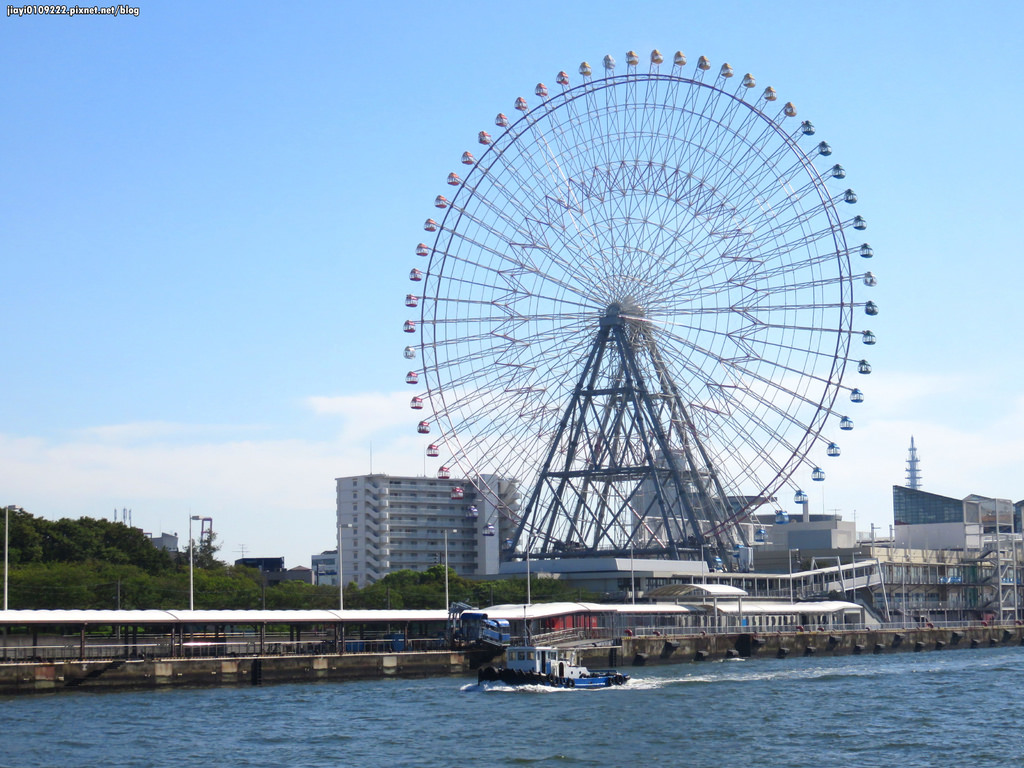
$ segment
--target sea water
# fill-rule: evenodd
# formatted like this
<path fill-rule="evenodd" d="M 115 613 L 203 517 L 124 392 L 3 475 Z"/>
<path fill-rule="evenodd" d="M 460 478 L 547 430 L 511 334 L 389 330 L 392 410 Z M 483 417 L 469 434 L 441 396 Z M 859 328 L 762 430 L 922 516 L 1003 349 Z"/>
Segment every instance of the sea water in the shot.
<path fill-rule="evenodd" d="M 591 691 L 476 684 L 475 679 L 452 678 L 109 693 L 72 692 L 0 699 L 0 765 L 16 768 L 87 766 L 331 766 L 693 766 L 900 768 L 951 766 L 966 768 L 1024 766 L 1024 731 L 1019 724 L 1024 697 L 1024 647 L 875 655 L 710 662 L 627 669 L 634 679 L 625 686 Z"/>

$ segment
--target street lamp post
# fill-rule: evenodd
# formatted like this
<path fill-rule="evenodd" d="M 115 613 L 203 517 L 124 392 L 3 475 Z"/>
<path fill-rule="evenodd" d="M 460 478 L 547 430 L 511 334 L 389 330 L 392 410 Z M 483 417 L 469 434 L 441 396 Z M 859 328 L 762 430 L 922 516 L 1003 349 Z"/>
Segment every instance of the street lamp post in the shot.
<path fill-rule="evenodd" d="M 634 546 L 632 540 L 630 543 L 630 561 L 631 583 L 631 601 L 634 606 L 635 604 L 635 579 L 634 556 Z"/>
<path fill-rule="evenodd" d="M 189 611 L 194 610 L 194 547 L 192 531 L 192 521 L 200 520 L 200 516 L 196 515 L 192 515 L 189 519 L 189 607 Z"/>
<path fill-rule="evenodd" d="M 447 611 L 450 605 L 449 594 L 448 554 L 448 537 L 449 529 L 444 529 L 444 557 L 445 579 L 445 607 Z M 458 531 L 453 528 L 452 533 L 458 533 Z"/>
<path fill-rule="evenodd" d="M 351 523 L 346 524 L 339 524 L 337 527 L 337 575 L 339 590 L 339 610 L 344 610 L 344 586 L 343 569 L 342 546 L 342 532 L 344 528 L 353 528 Z"/>
<path fill-rule="evenodd" d="M 790 603 L 792 604 L 794 601 L 793 572 L 793 565 L 792 558 L 793 552 L 799 552 L 799 549 L 789 549 L 788 551 L 789 579 L 789 583 Z"/>
<path fill-rule="evenodd" d="M 191 515 L 189 521 L 189 611 L 194 610 L 194 544 L 192 534 L 192 521 L 201 521 L 201 537 L 205 522 L 212 522 L 212 517 L 195 515 Z M 211 523 L 210 534 L 212 539 L 212 525 Z"/>
<path fill-rule="evenodd" d="M 18 509 L 12 505 L 5 506 L 5 532 L 4 555 L 4 581 L 3 608 L 4 612 L 8 610 L 9 565 L 8 555 L 9 545 L 9 516 L 11 509 Z"/>

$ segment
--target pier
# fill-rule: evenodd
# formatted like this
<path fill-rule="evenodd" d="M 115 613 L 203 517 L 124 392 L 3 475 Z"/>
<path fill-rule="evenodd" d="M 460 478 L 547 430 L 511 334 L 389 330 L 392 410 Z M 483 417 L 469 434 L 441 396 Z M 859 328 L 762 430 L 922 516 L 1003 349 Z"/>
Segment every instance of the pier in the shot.
<path fill-rule="evenodd" d="M 468 675 L 504 652 L 499 647 L 462 646 L 457 633 L 449 633 L 448 612 L 440 611 L 224 611 L 184 612 L 144 611 L 12 611 L 0 613 L 0 695 L 80 690 L 147 690 L 170 687 L 206 687 Z M 769 631 L 755 631 L 748 627 L 702 627 L 692 612 L 669 606 L 661 613 L 649 606 L 573 604 L 529 605 L 525 617 L 536 642 L 576 648 L 582 663 L 595 667 L 623 667 L 707 662 L 736 658 L 801 658 L 809 656 L 875 655 L 1024 645 L 1024 626 L 1020 623 L 954 623 L 939 625 L 899 626 L 841 622 L 811 627 L 778 623 Z"/>

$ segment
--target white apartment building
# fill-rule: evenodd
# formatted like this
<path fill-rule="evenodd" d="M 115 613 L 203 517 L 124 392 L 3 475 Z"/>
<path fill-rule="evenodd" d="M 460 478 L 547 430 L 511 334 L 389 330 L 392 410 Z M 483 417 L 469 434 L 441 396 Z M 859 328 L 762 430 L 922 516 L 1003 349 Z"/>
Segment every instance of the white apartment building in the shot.
<path fill-rule="evenodd" d="M 502 545 L 512 536 L 519 498 L 516 481 L 492 476 L 482 478 L 493 493 L 480 494 L 467 479 L 438 478 L 370 474 L 336 479 L 337 499 L 337 520 L 341 541 L 341 570 L 344 582 L 367 586 L 392 571 L 407 569 L 421 571 L 446 560 L 459 575 L 471 577 L 498 573 Z"/>

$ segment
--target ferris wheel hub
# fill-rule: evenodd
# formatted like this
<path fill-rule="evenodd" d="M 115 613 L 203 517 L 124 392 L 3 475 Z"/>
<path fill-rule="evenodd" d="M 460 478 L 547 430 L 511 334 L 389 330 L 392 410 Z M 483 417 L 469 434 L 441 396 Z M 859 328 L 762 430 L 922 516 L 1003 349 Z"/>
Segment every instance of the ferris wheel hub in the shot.
<path fill-rule="evenodd" d="M 604 317 L 601 322 L 601 326 L 618 325 L 628 321 L 638 321 L 645 318 L 645 310 L 630 296 L 626 296 L 620 300 L 611 302 L 606 308 Z"/>

